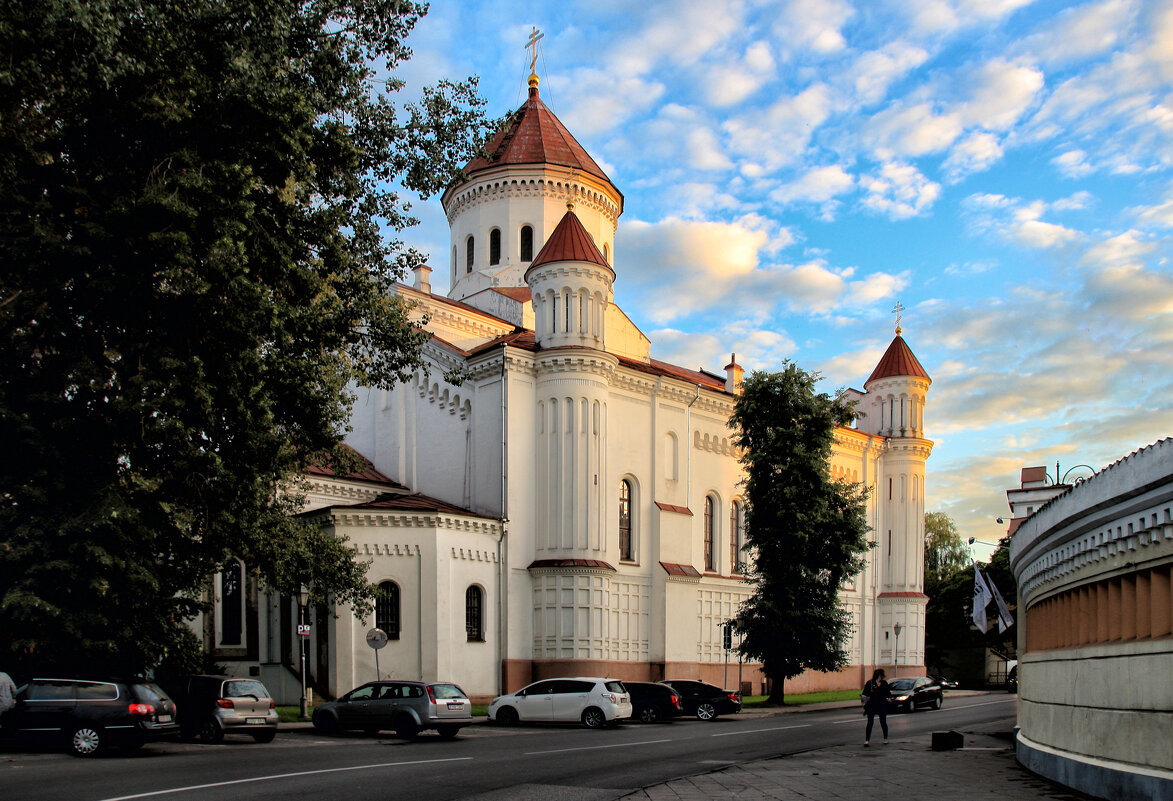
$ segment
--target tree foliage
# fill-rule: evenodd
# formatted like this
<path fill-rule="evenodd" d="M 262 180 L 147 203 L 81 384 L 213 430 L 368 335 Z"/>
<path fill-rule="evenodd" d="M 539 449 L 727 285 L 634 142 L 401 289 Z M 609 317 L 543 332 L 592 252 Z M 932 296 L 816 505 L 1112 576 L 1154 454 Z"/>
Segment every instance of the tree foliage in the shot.
<path fill-rule="evenodd" d="M 925 590 L 929 598 L 926 610 L 926 663 L 940 673 L 960 666 L 946 664 L 946 654 L 970 649 L 980 661 L 986 647 L 1009 658 L 1016 653 L 1017 627 L 1013 625 L 1004 632 L 999 632 L 994 603 L 990 604 L 987 613 L 990 623 L 988 630 L 984 635 L 973 626 L 974 571 L 972 566 L 935 578 L 930 585 L 927 573 Z M 1017 586 L 1009 564 L 1009 538 L 1003 538 L 988 563 L 979 566 L 986 578 L 996 585 L 1012 613 L 1016 615 Z M 980 673 L 984 661 L 975 667 Z"/>
<path fill-rule="evenodd" d="M 427 7 L 403 0 L 183 0 L 11 0 L 0 17 L 0 424 L 3 436 L 0 572 L 0 646 L 9 665 L 47 663 L 139 671 L 163 657 L 217 569 L 236 557 L 281 593 L 309 582 L 314 597 L 365 606 L 371 598 L 364 567 L 344 541 L 303 526 L 294 517 L 300 498 L 276 491 L 321 454 L 335 451 L 347 424 L 351 382 L 384 387 L 417 367 L 423 334 L 388 287 L 422 257 L 386 236 L 415 223 L 394 185 L 426 195 L 446 185 L 487 131 L 474 80 L 429 88 L 415 105 L 391 101 L 402 83 L 388 76 L 410 53 L 404 39 Z"/>
<path fill-rule="evenodd" d="M 742 653 L 762 661 L 765 674 L 772 679 L 771 702 L 780 703 L 784 696 L 784 681 L 809 669 L 827 671 L 839 669 L 847 663 L 844 645 L 850 634 L 850 617 L 839 601 L 840 588 L 863 568 L 867 549 L 866 494 L 860 485 L 831 480 L 829 466 L 835 426 L 850 423 L 852 411 L 815 388 L 818 377 L 787 361 L 780 372 L 755 372 L 746 378 L 731 419 L 746 471 L 746 540 L 754 555 L 752 578 L 755 592 L 738 613 L 737 625 L 744 634 Z"/>
<path fill-rule="evenodd" d="M 924 563 L 926 583 L 932 578 L 938 580 L 947 577 L 970 563 L 970 552 L 954 521 L 943 512 L 930 512 L 925 514 L 924 523 L 926 537 Z"/>

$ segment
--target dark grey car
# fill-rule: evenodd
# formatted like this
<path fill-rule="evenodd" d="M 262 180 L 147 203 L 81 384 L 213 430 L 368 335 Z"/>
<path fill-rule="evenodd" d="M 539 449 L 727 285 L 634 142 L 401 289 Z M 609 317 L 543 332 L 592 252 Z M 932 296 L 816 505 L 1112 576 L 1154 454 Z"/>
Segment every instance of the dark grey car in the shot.
<path fill-rule="evenodd" d="M 28 684 L 18 688 L 15 707 L 3 715 L 0 724 L 0 737 L 14 744 L 65 746 L 76 756 L 93 756 L 114 745 L 133 750 L 148 742 L 175 738 L 180 730 L 175 718 L 175 705 L 162 689 L 146 679 L 82 678 L 45 676 L 33 678 Z"/>
<path fill-rule="evenodd" d="M 321 733 L 333 733 L 343 730 L 361 730 L 370 733 L 391 729 L 400 737 L 410 739 L 423 730 L 436 730 L 442 738 L 450 739 L 457 736 L 461 728 L 472 723 L 471 703 L 466 694 L 455 684 L 411 681 L 377 681 L 360 686 L 334 701 L 316 707 L 313 714 L 313 726 Z"/>

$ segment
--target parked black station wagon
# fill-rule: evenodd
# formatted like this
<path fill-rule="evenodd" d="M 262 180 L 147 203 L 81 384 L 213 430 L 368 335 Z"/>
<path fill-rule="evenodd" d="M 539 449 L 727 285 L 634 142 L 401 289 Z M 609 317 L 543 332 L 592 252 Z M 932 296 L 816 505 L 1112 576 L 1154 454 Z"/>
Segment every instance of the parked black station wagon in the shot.
<path fill-rule="evenodd" d="M 94 756 L 112 745 L 132 749 L 151 741 L 175 738 L 179 732 L 175 705 L 162 689 L 147 679 L 74 678 L 36 677 L 18 689 L 15 706 L 0 719 L 0 735 L 8 742 L 19 745 L 65 746 L 76 756 Z"/>

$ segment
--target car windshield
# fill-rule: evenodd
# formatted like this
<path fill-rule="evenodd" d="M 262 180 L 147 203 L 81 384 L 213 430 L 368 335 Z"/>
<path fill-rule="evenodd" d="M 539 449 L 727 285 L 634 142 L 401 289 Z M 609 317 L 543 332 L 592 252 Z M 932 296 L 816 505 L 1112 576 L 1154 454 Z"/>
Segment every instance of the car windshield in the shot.
<path fill-rule="evenodd" d="M 913 679 L 895 679 L 889 685 L 891 690 L 907 690 L 913 688 L 915 680 Z"/>
<path fill-rule="evenodd" d="M 143 682 L 132 685 L 133 692 L 137 699 L 141 703 L 158 704 L 167 699 L 167 695 L 156 684 L 148 682 Z"/>
<path fill-rule="evenodd" d="M 460 688 L 453 684 L 432 684 L 431 688 L 434 695 L 437 699 L 463 699 L 467 697 Z"/>
<path fill-rule="evenodd" d="M 264 685 L 257 681 L 253 680 L 233 680 L 224 683 L 224 697 L 229 698 L 252 697 L 258 700 L 268 698 L 269 696 Z"/>

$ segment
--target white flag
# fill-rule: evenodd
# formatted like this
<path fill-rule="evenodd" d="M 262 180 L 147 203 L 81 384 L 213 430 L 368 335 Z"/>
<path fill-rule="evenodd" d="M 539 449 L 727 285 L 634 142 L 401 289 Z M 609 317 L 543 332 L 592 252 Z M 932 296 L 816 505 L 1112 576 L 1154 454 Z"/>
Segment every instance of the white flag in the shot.
<path fill-rule="evenodd" d="M 992 579 L 989 579 L 989 588 L 991 589 L 998 611 L 999 633 L 1004 633 L 1010 626 L 1014 625 L 1014 619 L 1001 595 Z"/>
<path fill-rule="evenodd" d="M 972 616 L 975 624 L 984 635 L 988 627 L 986 612 L 986 608 L 992 599 L 992 595 L 975 561 L 974 599 Z"/>

